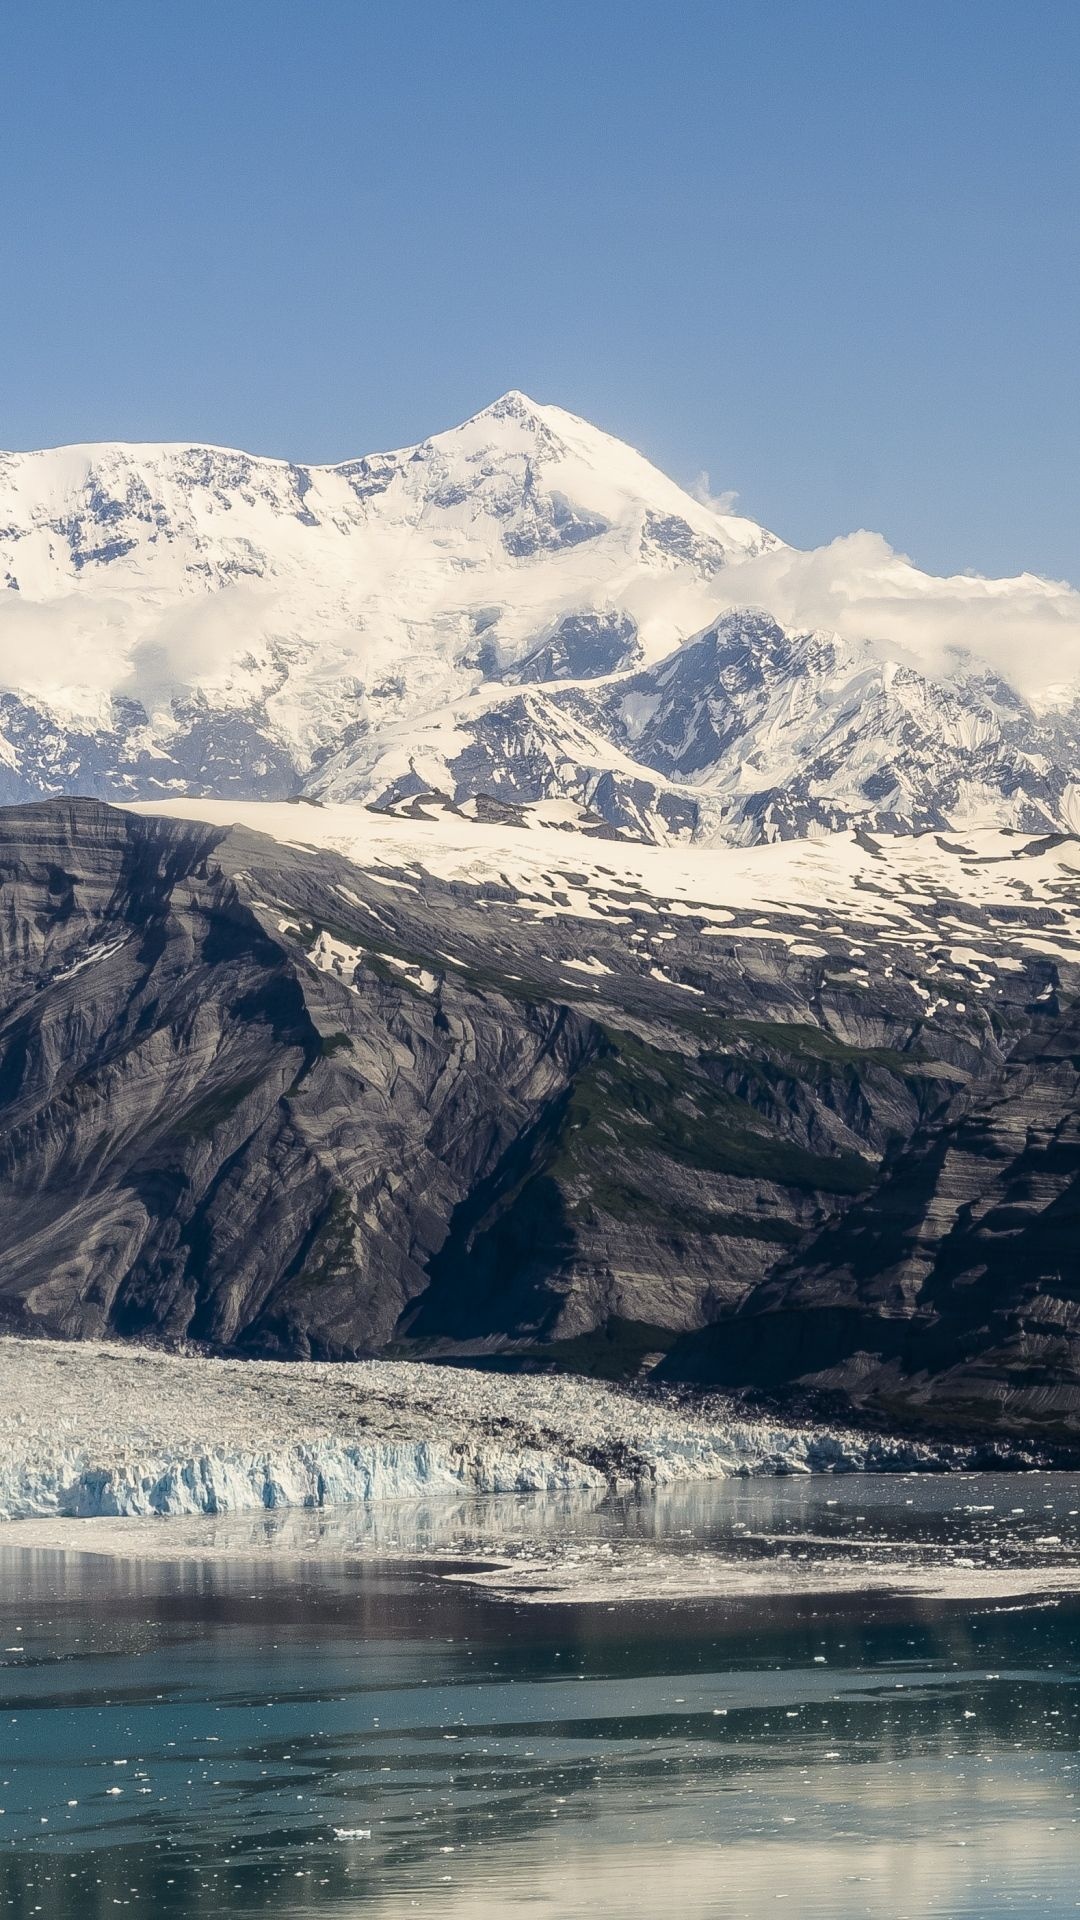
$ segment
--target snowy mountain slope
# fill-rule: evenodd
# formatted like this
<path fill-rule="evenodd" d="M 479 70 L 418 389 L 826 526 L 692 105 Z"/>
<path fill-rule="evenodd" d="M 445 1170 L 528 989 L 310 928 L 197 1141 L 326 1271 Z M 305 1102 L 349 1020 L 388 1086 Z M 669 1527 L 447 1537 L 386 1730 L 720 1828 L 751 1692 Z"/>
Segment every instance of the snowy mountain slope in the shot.
<path fill-rule="evenodd" d="M 1014 972 L 1021 956 L 1039 955 L 1080 969 L 1080 838 L 1056 834 L 1036 839 L 993 828 L 975 829 L 959 839 L 933 832 L 875 838 L 855 831 L 746 847 L 665 847 L 584 837 L 588 821 L 569 808 L 552 804 L 520 808 L 512 820 L 478 818 L 475 802 L 460 810 L 423 798 L 385 812 L 354 804 L 268 803 L 192 798 L 132 804 L 129 811 L 145 817 L 197 822 L 221 831 L 245 827 L 292 849 L 341 856 L 360 871 L 405 882 L 422 874 L 445 885 L 485 889 L 496 916 L 500 905 L 543 921 L 557 916 L 619 927 L 628 901 L 644 904 L 662 939 L 672 926 L 700 920 L 699 935 L 760 943 L 769 939 L 807 957 L 827 934 L 832 957 L 849 961 L 870 943 L 900 944 L 929 969 L 918 973 L 921 1000 L 933 1001 L 930 979 L 943 970 L 971 993 L 994 988 L 996 971 Z"/>
<path fill-rule="evenodd" d="M 831 633 L 790 633 L 766 614 L 730 614 L 656 667 L 643 670 L 592 701 L 596 724 L 624 751 L 695 794 L 698 836 L 748 841 L 838 829 L 854 821 L 882 832 L 990 822 L 1027 829 L 1074 822 L 1080 808 L 1073 772 L 1080 767 L 1080 712 L 1075 708 L 1037 713 L 999 676 L 987 670 L 935 681 L 910 660 L 886 656 L 869 640 L 856 644 Z M 588 703 L 579 695 L 572 704 L 579 715 Z"/>
<path fill-rule="evenodd" d="M 867 534 L 801 555 L 752 522 L 692 498 L 631 449 L 571 415 L 512 392 L 462 425 L 409 448 L 320 469 L 210 447 L 106 445 L 0 456 L 0 800 L 75 791 L 117 799 L 191 793 L 280 798 L 302 791 L 381 804 L 424 789 L 529 802 L 564 798 L 643 838 L 749 841 L 859 823 L 878 831 L 993 820 L 1034 830 L 1076 822 L 1080 724 L 1080 596 L 1052 581 L 931 580 Z"/>
<path fill-rule="evenodd" d="M 989 668 L 936 682 L 908 659 L 887 657 L 873 642 L 849 643 L 836 634 L 789 632 L 764 612 L 730 612 L 656 664 L 605 676 L 516 689 L 509 697 L 485 689 L 448 715 L 370 737 L 329 760 L 310 783 L 313 792 L 337 799 L 363 793 L 379 804 L 426 787 L 459 801 L 479 792 L 526 803 L 560 796 L 596 810 L 613 827 L 661 842 L 672 838 L 743 844 L 858 826 L 887 833 L 983 823 L 1036 831 L 1071 827 L 1080 821 L 1080 707 L 1036 709 Z"/>

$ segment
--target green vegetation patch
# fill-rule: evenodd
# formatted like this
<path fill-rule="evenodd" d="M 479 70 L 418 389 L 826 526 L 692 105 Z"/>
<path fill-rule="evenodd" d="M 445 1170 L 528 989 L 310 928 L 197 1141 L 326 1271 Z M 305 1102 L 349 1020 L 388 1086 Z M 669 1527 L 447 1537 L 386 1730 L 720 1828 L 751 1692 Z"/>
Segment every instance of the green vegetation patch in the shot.
<path fill-rule="evenodd" d="M 349 1035 L 341 1031 L 337 1031 L 330 1034 L 321 1034 L 319 1040 L 319 1047 L 320 1057 L 327 1058 L 344 1051 L 352 1052 L 353 1042 Z"/>
<path fill-rule="evenodd" d="M 781 1219 L 726 1210 L 712 1210 L 688 1205 L 680 1195 L 662 1196 L 650 1191 L 645 1184 L 633 1184 L 633 1166 L 624 1167 L 620 1178 L 592 1165 L 579 1172 L 585 1191 L 566 1202 L 569 1215 L 579 1220 L 597 1212 L 614 1220 L 645 1225 L 654 1231 L 664 1229 L 673 1240 L 689 1237 L 725 1237 L 747 1239 L 783 1246 L 796 1244 L 802 1237 L 802 1228 Z"/>
<path fill-rule="evenodd" d="M 337 1188 L 332 1195 L 326 1215 L 309 1248 L 294 1285 L 301 1288 L 320 1287 L 337 1280 L 354 1277 L 357 1273 L 354 1242 L 355 1220 L 351 1196 L 345 1189 Z"/>
<path fill-rule="evenodd" d="M 262 1081 L 262 1074 L 254 1074 L 206 1094 L 180 1117 L 173 1130 L 181 1138 L 208 1138 L 218 1126 L 233 1114 Z"/>
<path fill-rule="evenodd" d="M 748 1103 L 710 1083 L 701 1061 L 651 1048 L 632 1035 L 605 1028 L 604 1048 L 576 1080 L 565 1112 L 558 1149 L 547 1171 L 565 1183 L 590 1170 L 597 1159 L 609 1164 L 614 1150 L 634 1158 L 647 1148 L 703 1173 L 760 1179 L 806 1191 L 846 1194 L 865 1190 L 875 1178 L 875 1168 L 856 1154 L 818 1155 L 778 1136 Z"/>
<path fill-rule="evenodd" d="M 809 1059 L 843 1067 L 876 1064 L 902 1074 L 917 1073 L 925 1063 L 925 1057 L 918 1049 L 907 1052 L 881 1047 L 862 1047 L 843 1042 L 823 1028 L 809 1023 L 728 1019 L 722 1022 L 723 1032 L 731 1038 L 751 1041 L 797 1062 Z"/>

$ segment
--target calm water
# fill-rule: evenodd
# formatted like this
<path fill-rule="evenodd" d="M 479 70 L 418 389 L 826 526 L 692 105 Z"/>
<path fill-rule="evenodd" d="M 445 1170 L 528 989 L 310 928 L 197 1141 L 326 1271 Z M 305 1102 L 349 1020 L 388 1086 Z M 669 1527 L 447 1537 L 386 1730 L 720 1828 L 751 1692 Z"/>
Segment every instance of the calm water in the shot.
<path fill-rule="evenodd" d="M 809 1536 L 841 1552 L 869 1531 L 903 1546 L 934 1539 L 1016 1560 L 1076 1547 L 1080 1483 L 1059 1475 L 1004 1480 L 784 1482 L 722 1487 L 664 1502 L 580 1512 L 499 1507 L 379 1521 L 429 1557 L 408 1567 L 383 1559 L 356 1516 L 359 1559 L 123 1560 L 0 1548 L 0 1913 L 97 1920 L 121 1910 L 149 1916 L 461 1917 L 680 1916 L 997 1916 L 1080 1912 L 1080 1593 L 1043 1604 L 892 1597 L 635 1603 L 529 1605 L 447 1580 L 437 1553 L 540 1529 L 565 1551 L 603 1552 L 609 1540 L 724 1545 L 789 1556 Z"/>

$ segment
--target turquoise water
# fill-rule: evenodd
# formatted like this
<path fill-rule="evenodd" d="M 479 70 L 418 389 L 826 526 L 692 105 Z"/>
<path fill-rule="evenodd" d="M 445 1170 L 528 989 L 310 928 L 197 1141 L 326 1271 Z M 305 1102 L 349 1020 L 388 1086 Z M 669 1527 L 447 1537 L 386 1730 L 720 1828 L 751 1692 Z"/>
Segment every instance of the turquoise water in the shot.
<path fill-rule="evenodd" d="M 91 1920 L 112 1916 L 446 1916 L 446 1920 L 607 1916 L 909 1916 L 1072 1915 L 1080 1910 L 1080 1594 L 1031 1601 L 914 1600 L 895 1593 L 652 1602 L 534 1605 L 448 1580 L 441 1560 L 386 1561 L 369 1545 L 358 1559 L 246 1557 L 241 1533 L 233 1559 L 120 1559 L 0 1547 L 0 1912 Z M 1061 1475 L 1001 1482 L 784 1482 L 699 1490 L 692 1500 L 534 1515 L 538 1534 L 557 1524 L 563 1541 L 664 1537 L 696 1551 L 755 1531 L 748 1555 L 808 1534 L 843 1545 L 867 1529 L 903 1542 L 952 1534 L 961 1546 L 993 1525 L 1004 1557 L 1075 1538 L 1080 1485 Z M 457 1526 L 458 1545 L 529 1532 L 528 1506 L 489 1504 L 477 1525 Z"/>

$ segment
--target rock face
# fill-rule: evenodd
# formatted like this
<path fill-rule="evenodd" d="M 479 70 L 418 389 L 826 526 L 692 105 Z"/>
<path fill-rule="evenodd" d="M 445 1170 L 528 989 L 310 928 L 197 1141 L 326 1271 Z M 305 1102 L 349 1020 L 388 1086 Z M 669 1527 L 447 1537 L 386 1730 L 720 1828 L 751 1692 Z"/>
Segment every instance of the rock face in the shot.
<path fill-rule="evenodd" d="M 923 1417 L 960 1431 L 996 1419 L 1013 1434 L 1080 1427 L 1080 1026 L 1075 1001 L 1062 1007 L 1053 996 L 1034 1005 L 1032 1022 L 1002 1066 L 936 1130 L 920 1130 L 872 1192 L 817 1235 L 750 1294 L 734 1320 L 693 1351 L 682 1342 L 667 1363 L 675 1375 L 812 1389 L 894 1420 Z"/>
<path fill-rule="evenodd" d="M 1071 1224 L 1076 1167 L 1075 995 L 1080 924 L 1074 844 L 989 833 L 964 846 L 932 837 L 683 857 L 516 822 L 473 821 L 431 799 L 391 822 L 362 809 L 248 808 L 245 824 L 126 813 L 92 801 L 61 800 L 0 812 L 0 1314 L 10 1330 L 196 1341 L 212 1352 L 340 1358 L 379 1352 L 553 1360 L 617 1373 L 663 1355 L 669 1376 L 831 1391 L 900 1417 L 1064 1434 L 1080 1419 L 1080 1320 Z"/>
<path fill-rule="evenodd" d="M 859 825 L 872 832 L 923 831 L 977 818 L 1034 831 L 1072 823 L 1077 797 L 1074 775 L 1080 756 L 1080 712 L 1073 703 L 1039 714 L 1000 677 L 970 662 L 970 672 L 937 681 L 912 663 L 827 633 L 791 631 L 763 611 L 731 611 L 659 661 L 616 675 L 579 672 L 573 685 L 548 668 L 549 648 L 507 675 L 522 691 L 461 709 L 449 739 L 444 718 L 418 721 L 410 742 L 410 771 L 399 775 L 381 736 L 366 736 L 313 777 L 311 790 L 340 797 L 372 790 L 384 804 L 407 792 L 416 767 L 459 801 L 484 791 L 510 801 L 568 797 L 599 812 L 612 826 L 652 841 L 678 840 L 749 845 Z"/>

